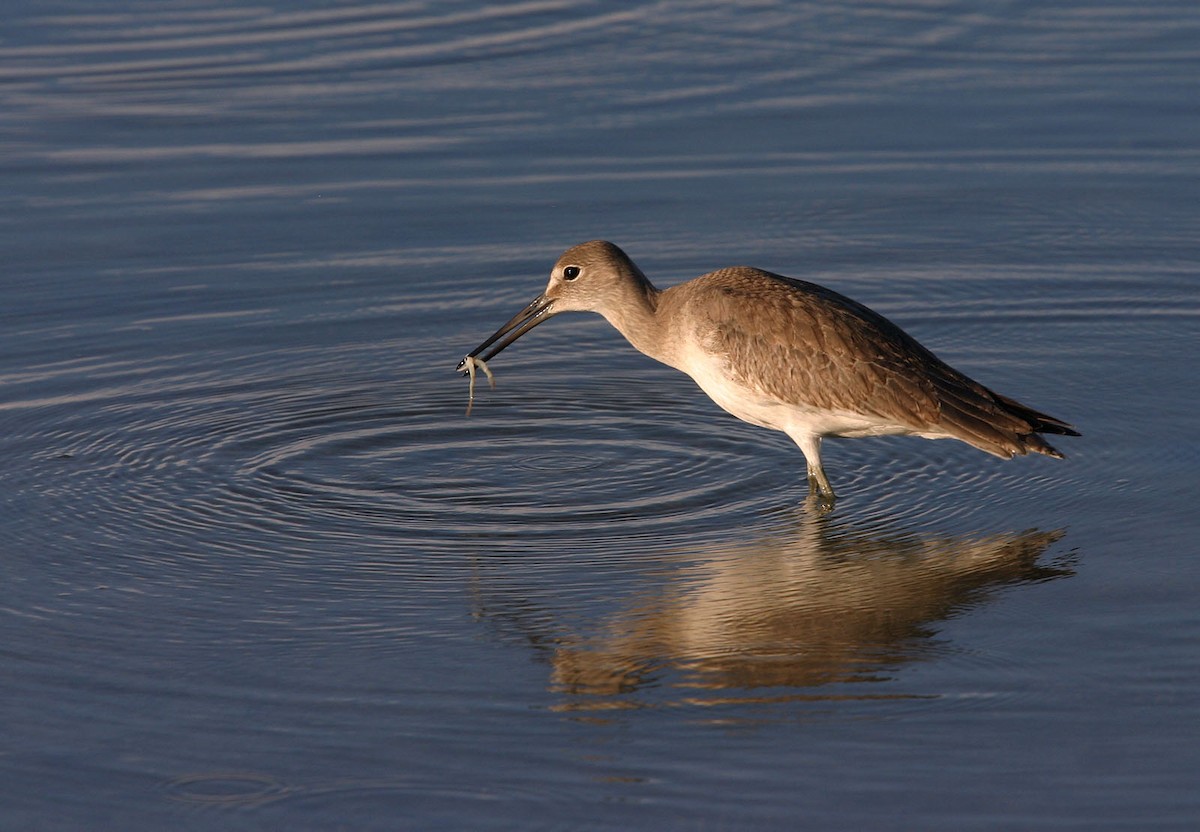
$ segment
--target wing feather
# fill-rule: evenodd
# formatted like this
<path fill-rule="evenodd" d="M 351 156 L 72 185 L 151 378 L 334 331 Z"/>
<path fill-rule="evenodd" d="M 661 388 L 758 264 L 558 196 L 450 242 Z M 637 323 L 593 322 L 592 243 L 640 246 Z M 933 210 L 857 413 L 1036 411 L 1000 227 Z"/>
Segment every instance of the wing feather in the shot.
<path fill-rule="evenodd" d="M 868 415 L 915 428 L 936 421 L 939 411 L 935 387 L 919 367 L 933 355 L 880 315 L 823 287 L 747 268 L 722 270 L 705 276 L 703 288 L 691 297 L 699 336 L 709 349 L 725 357 L 729 371 L 741 384 L 776 399 L 801 406 Z M 756 310 L 752 318 L 744 313 L 747 308 Z"/>
<path fill-rule="evenodd" d="M 1075 433 L 1069 425 L 995 393 L 951 367 L 882 315 L 825 287 L 747 267 L 735 267 L 699 277 L 688 299 L 690 321 L 707 349 L 724 357 L 728 371 L 740 384 L 773 399 L 804 407 L 862 415 L 914 432 L 944 432 L 1001 458 L 1032 451 L 1060 457 L 1036 432 Z"/>

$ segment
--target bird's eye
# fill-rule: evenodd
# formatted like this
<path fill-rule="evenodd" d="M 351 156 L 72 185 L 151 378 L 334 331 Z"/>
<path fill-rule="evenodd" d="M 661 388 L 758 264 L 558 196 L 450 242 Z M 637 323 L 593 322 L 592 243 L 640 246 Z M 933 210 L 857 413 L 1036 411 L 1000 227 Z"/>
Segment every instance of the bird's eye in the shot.
<path fill-rule="evenodd" d="M 580 267 L 573 265 L 564 268 L 562 273 L 565 280 L 570 281 L 574 280 L 579 277 L 581 271 Z"/>

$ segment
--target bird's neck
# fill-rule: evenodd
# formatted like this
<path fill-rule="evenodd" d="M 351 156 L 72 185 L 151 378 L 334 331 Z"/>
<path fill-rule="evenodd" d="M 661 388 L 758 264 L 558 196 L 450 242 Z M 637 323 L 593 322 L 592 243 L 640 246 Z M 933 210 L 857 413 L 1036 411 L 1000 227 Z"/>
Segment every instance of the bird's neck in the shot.
<path fill-rule="evenodd" d="M 601 313 L 633 346 L 641 352 L 663 363 L 671 364 L 668 340 L 665 336 L 664 328 L 658 313 L 661 292 L 646 280 L 633 285 L 629 285 L 617 303 L 609 304 Z"/>

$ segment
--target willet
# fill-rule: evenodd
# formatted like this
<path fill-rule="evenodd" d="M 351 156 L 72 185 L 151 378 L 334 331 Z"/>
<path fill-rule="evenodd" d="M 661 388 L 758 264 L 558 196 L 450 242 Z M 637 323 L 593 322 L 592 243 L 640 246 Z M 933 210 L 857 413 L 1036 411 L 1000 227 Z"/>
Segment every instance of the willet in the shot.
<path fill-rule="evenodd" d="M 1032 452 L 1063 458 L 1040 434 L 1079 435 L 1071 425 L 994 392 L 946 364 L 892 322 L 859 303 L 822 286 L 749 267 L 724 268 L 664 290 L 656 289 L 620 247 L 605 241 L 591 241 L 568 249 L 554 265 L 547 289 L 459 363 L 458 370 L 473 369 L 478 356 L 488 361 L 541 322 L 567 310 L 599 312 L 639 351 L 690 376 L 716 404 L 745 422 L 787 433 L 806 457 L 810 499 L 828 509 L 836 497 L 821 464 L 821 439 L 897 435 L 957 439 L 1003 459 Z"/>

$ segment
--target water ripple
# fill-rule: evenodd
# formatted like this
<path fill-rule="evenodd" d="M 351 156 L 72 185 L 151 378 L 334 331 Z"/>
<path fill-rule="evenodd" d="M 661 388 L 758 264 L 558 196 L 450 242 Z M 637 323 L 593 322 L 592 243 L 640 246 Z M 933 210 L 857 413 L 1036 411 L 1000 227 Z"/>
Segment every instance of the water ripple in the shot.
<path fill-rule="evenodd" d="M 617 533 L 626 538 L 663 537 L 698 522 L 718 523 L 721 514 L 747 510 L 763 498 L 763 468 L 740 464 L 743 448 L 702 422 L 676 425 L 665 403 L 647 408 L 637 387 L 617 377 L 573 393 L 568 386 L 540 394 L 553 409 L 498 396 L 464 417 L 465 389 L 448 371 L 439 385 L 403 374 L 381 387 L 378 380 L 343 372 L 346 355 L 333 355 L 287 372 L 252 364 L 214 376 L 168 363 L 155 372 L 112 380 L 57 405 L 53 396 L 8 404 L 21 417 L 8 441 L 39 448 L 22 490 L 37 497 L 63 529 L 84 521 L 90 532 L 115 541 L 132 534 L 153 538 L 210 539 L 224 550 L 256 551 L 269 534 L 272 546 L 297 557 L 343 537 L 354 537 L 358 549 L 390 550 L 404 536 L 436 547 L 484 537 L 529 541 L 570 531 L 601 541 Z M 88 517 L 73 515 L 73 495 L 88 493 Z M 567 378 L 548 375 L 539 384 L 567 384 Z M 514 396 L 521 396 L 519 377 L 508 377 Z"/>

